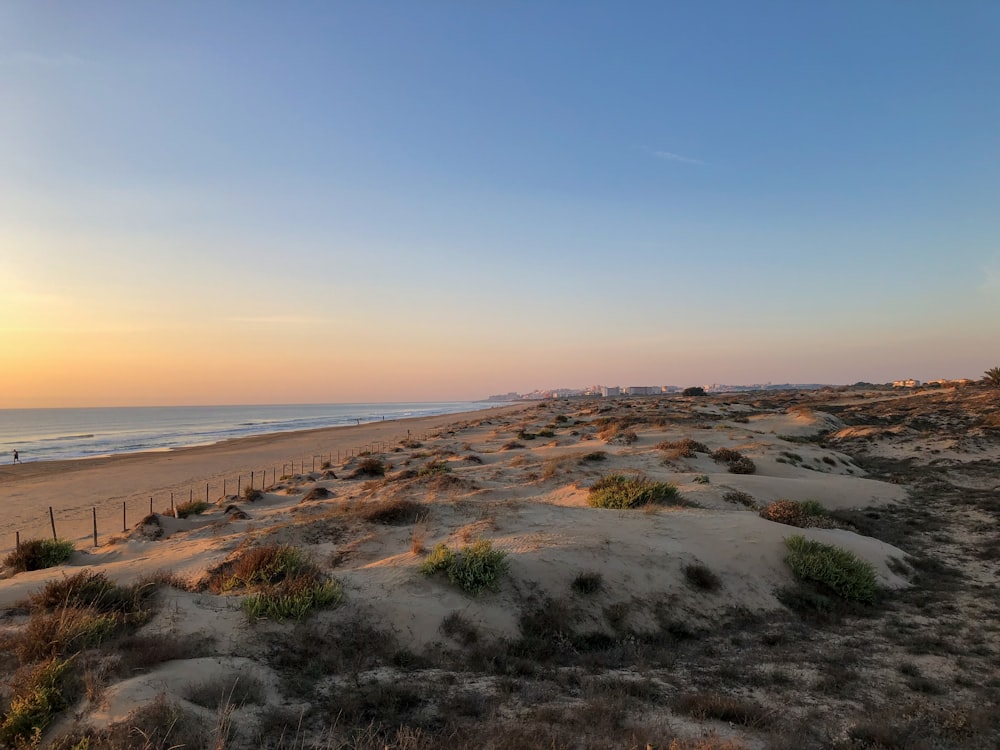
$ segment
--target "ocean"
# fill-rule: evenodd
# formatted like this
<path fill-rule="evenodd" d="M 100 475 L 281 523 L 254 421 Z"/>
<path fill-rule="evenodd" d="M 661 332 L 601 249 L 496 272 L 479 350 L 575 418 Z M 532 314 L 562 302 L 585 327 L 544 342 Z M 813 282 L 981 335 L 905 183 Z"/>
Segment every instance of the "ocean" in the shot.
<path fill-rule="evenodd" d="M 330 427 L 385 420 L 466 412 L 497 405 L 484 402 L 417 402 L 346 404 L 220 406 L 78 408 L 42 409 L 0 409 L 0 463 L 12 462 L 15 449 L 23 462 L 77 459 L 147 451 L 162 451 L 182 447 L 210 444 L 229 439 L 263 434 Z"/>

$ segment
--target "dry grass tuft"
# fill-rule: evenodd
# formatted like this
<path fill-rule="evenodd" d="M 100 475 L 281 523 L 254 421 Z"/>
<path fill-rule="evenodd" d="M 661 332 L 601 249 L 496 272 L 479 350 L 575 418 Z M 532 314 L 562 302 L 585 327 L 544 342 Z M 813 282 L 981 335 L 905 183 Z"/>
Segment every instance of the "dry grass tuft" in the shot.
<path fill-rule="evenodd" d="M 393 498 L 361 506 L 357 512 L 362 519 L 368 522 L 389 525 L 406 525 L 415 523 L 426 515 L 426 506 L 418 502 L 402 498 Z"/>
<path fill-rule="evenodd" d="M 710 453 L 709 448 L 704 444 L 689 438 L 684 438 L 677 441 L 665 440 L 657 444 L 655 448 L 669 452 L 672 457 L 685 458 L 694 458 L 698 452 L 705 453 Z"/>
<path fill-rule="evenodd" d="M 715 692 L 688 693 L 680 696 L 674 701 L 674 708 L 680 712 L 702 721 L 712 719 L 752 728 L 763 728 L 774 722 L 774 711 L 763 706 L 755 700 Z"/>

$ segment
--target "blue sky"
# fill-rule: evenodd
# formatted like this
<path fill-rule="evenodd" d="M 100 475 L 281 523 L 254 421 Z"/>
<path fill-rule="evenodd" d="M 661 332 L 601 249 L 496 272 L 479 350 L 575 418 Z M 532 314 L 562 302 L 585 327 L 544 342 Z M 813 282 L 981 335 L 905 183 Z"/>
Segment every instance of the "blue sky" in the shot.
<path fill-rule="evenodd" d="M 10 358 L 0 377 L 0 406 L 391 400 L 480 397 L 490 392 L 601 383 L 822 382 L 978 376 L 1000 352 L 1000 4 L 971 2 L 413 3 L 4 3 L 0 15 L 0 345 Z"/>

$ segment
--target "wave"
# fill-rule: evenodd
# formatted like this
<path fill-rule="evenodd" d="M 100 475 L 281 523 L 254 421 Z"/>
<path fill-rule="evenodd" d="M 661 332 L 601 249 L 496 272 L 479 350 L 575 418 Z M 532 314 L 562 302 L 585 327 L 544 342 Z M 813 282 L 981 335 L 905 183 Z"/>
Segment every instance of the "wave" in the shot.
<path fill-rule="evenodd" d="M 15 447 L 19 448 L 23 459 L 29 462 L 86 458 L 127 453 L 170 450 L 186 446 L 210 444 L 246 436 L 349 425 L 435 414 L 443 414 L 482 408 L 481 404 L 470 402 L 405 402 L 395 403 L 287 405 L 228 407 L 138 407 L 85 410 L 14 411 L 0 410 L 0 457 Z M 100 426 L 100 432 L 87 431 Z"/>

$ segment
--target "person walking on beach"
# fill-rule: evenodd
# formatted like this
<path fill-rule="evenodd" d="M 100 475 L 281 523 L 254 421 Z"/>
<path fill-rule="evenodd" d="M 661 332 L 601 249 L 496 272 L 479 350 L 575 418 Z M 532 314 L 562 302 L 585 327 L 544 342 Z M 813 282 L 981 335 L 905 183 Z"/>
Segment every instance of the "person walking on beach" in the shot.
<path fill-rule="evenodd" d="M 13 463 L 16 464 L 21 463 L 19 455 L 19 452 L 15 449 L 13 452 Z"/>

